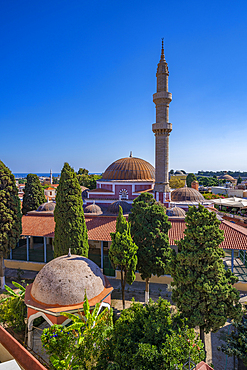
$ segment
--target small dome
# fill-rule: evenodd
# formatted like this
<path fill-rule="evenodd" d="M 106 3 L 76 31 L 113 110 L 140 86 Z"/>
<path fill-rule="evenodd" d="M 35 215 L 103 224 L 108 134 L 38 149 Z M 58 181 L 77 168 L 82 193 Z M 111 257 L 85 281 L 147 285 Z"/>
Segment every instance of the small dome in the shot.
<path fill-rule="evenodd" d="M 182 187 L 184 188 L 179 188 L 171 192 L 171 200 L 175 202 L 189 201 L 194 202 L 204 202 L 205 200 L 201 193 L 195 189 L 187 187 Z"/>
<path fill-rule="evenodd" d="M 236 179 L 235 179 L 231 176 L 227 174 L 225 174 L 218 177 L 218 179 L 221 179 L 226 180 L 232 182 L 232 181 L 236 181 Z"/>
<path fill-rule="evenodd" d="M 85 290 L 89 300 L 99 295 L 104 290 L 105 284 L 104 276 L 99 267 L 92 261 L 84 257 L 77 255 L 73 255 L 69 256 L 65 255 L 57 258 L 51 261 L 44 266 L 37 275 L 33 283 L 31 290 L 31 295 L 33 299 L 48 306 L 57 305 L 62 306 L 79 304 L 84 301 Z"/>
<path fill-rule="evenodd" d="M 87 205 L 84 210 L 84 213 L 95 214 L 99 215 L 103 213 L 100 207 L 94 203 L 93 204 Z"/>
<path fill-rule="evenodd" d="M 129 156 L 131 157 L 124 158 L 117 160 L 110 165 L 103 174 L 102 177 L 103 180 L 147 180 L 151 181 L 155 179 L 155 170 L 153 166 L 148 162 L 142 159 Z"/>
<path fill-rule="evenodd" d="M 124 201 L 120 200 L 114 202 L 108 207 L 107 212 L 108 213 L 112 213 L 110 214 L 118 215 L 119 211 L 119 207 L 121 206 L 123 210 L 123 214 L 126 214 L 130 212 L 132 206 L 128 203 Z"/>
<path fill-rule="evenodd" d="M 184 175 L 184 173 L 180 170 L 176 170 L 175 173 L 175 175 Z"/>
<path fill-rule="evenodd" d="M 55 208 L 56 204 L 56 202 L 49 202 L 45 203 L 39 206 L 37 210 L 38 211 L 48 211 L 53 212 Z"/>
<path fill-rule="evenodd" d="M 185 218 L 186 214 L 186 213 L 182 208 L 178 207 L 174 206 L 176 207 L 171 207 L 166 209 L 166 212 L 167 216 L 172 217 L 176 217 Z"/>

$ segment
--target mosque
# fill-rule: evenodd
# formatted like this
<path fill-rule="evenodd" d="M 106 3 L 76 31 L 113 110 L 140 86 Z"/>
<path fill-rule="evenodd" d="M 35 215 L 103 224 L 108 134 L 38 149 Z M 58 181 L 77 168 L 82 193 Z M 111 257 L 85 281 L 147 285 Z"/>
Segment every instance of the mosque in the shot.
<path fill-rule="evenodd" d="M 172 125 L 169 121 L 169 105 L 172 100 L 172 95 L 168 90 L 168 78 L 169 74 L 168 65 L 165 58 L 163 41 L 162 40 L 161 56 L 157 68 L 156 79 L 157 77 L 157 91 L 153 96 L 153 100 L 156 110 L 156 121 L 152 126 L 152 130 L 155 136 L 155 168 L 149 163 L 142 159 L 133 157 L 131 152 L 129 157 L 119 159 L 113 162 L 105 171 L 101 179 L 97 181 L 97 187 L 93 190 L 89 190 L 87 195 L 85 213 L 94 214 L 111 214 L 118 213 L 120 203 L 125 213 L 129 213 L 133 200 L 142 193 L 147 192 L 153 194 L 154 198 L 164 204 L 167 209 L 177 207 L 187 211 L 189 206 L 201 203 L 205 206 L 211 205 L 211 201 L 206 201 L 196 186 L 192 188 L 183 187 L 172 191 L 169 186 L 169 137 L 172 130 Z"/>

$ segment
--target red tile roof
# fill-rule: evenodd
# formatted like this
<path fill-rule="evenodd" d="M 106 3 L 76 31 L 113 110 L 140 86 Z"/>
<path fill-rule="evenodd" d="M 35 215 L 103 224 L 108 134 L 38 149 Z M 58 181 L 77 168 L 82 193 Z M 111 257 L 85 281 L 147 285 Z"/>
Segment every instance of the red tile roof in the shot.
<path fill-rule="evenodd" d="M 28 215 L 22 217 L 22 235 L 54 237 L 55 223 L 52 215 Z M 93 217 L 85 217 L 88 233 L 88 239 L 98 241 L 111 241 L 110 233 L 116 230 L 116 216 L 95 216 Z M 224 231 L 225 239 L 220 246 L 225 249 L 238 249 L 247 250 L 247 229 L 224 220 L 220 223 L 220 229 Z M 183 238 L 186 225 L 183 220 L 171 220 L 172 227 L 169 231 L 169 237 L 170 245 L 176 245 L 175 240 L 179 240 Z"/>
<path fill-rule="evenodd" d="M 102 192 L 113 193 L 113 191 L 107 189 L 101 188 L 97 188 L 95 189 L 89 190 L 89 193 L 94 192 L 92 193 L 97 192 Z"/>
<path fill-rule="evenodd" d="M 196 370 L 213 370 L 213 368 L 211 367 L 203 361 L 202 361 L 196 366 Z"/>

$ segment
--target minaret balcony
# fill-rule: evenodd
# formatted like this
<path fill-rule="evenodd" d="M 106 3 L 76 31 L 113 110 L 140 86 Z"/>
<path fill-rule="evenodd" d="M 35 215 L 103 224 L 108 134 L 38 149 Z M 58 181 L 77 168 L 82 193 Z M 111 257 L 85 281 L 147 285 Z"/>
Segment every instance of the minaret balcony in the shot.
<path fill-rule="evenodd" d="M 154 94 L 153 95 L 153 101 L 155 104 L 164 103 L 170 103 L 172 100 L 172 94 L 169 92 L 163 91 L 159 91 L 161 92 L 158 92 Z"/>
<path fill-rule="evenodd" d="M 161 123 L 156 123 L 152 124 L 152 130 L 154 133 L 158 133 L 163 134 L 166 132 L 166 133 L 170 133 L 172 130 L 172 123 L 160 122 Z"/>

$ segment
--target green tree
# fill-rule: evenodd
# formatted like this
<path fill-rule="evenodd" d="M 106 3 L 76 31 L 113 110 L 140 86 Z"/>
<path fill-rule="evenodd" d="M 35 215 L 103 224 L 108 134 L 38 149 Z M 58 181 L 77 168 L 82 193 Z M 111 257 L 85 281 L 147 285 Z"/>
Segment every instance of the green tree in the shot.
<path fill-rule="evenodd" d="M 225 270 L 223 262 L 224 252 L 219 246 L 224 239 L 223 232 L 219 228 L 220 221 L 216 219 L 216 214 L 209 211 L 200 204 L 197 209 L 195 206 L 189 208 L 185 219 L 186 223 L 185 238 L 177 241 L 178 253 L 173 256 L 171 266 L 171 275 L 173 278 L 173 284 L 172 298 L 181 312 L 188 318 L 188 322 L 191 327 L 200 326 L 200 338 L 204 341 L 204 332 L 208 333 L 210 331 L 216 332 L 219 328 L 223 326 L 228 318 L 239 320 L 242 314 L 241 304 L 239 302 L 239 292 L 232 286 L 238 279 L 229 270 Z"/>
<path fill-rule="evenodd" d="M 229 356 L 235 356 L 239 359 L 243 361 L 244 365 L 247 366 L 247 317 L 243 315 L 242 321 L 238 323 L 234 321 L 233 325 L 235 329 L 231 333 L 226 335 L 225 343 L 219 347 L 218 346 L 218 350 L 220 350 L 224 353 Z"/>
<path fill-rule="evenodd" d="M 15 248 L 20 236 L 22 230 L 21 219 L 20 201 L 18 195 L 18 191 L 16 185 L 15 178 L 11 171 L 6 167 L 2 161 L 0 161 L 0 288 L 4 287 L 4 274 L 5 276 L 4 258 L 6 258 L 10 250 Z"/>
<path fill-rule="evenodd" d="M 16 282 L 12 281 L 12 284 L 20 291 L 16 292 L 5 284 L 5 289 L 4 298 L 0 300 L 0 322 L 3 323 L 17 332 L 23 331 L 25 328 L 25 320 L 27 311 L 27 307 L 24 300 L 25 298 L 25 293 L 26 289 L 21 285 Z"/>
<path fill-rule="evenodd" d="M 241 176 L 239 175 L 238 179 L 237 180 L 237 184 L 241 184 L 242 180 Z"/>
<path fill-rule="evenodd" d="M 46 202 L 46 200 L 43 187 L 42 187 L 38 177 L 36 174 L 28 174 L 27 177 L 27 182 L 25 186 L 23 200 L 22 211 L 23 215 L 26 215 L 29 211 L 36 210 L 42 204 Z"/>
<path fill-rule="evenodd" d="M 87 230 L 84 216 L 80 185 L 79 185 L 76 174 L 69 164 L 65 163 L 61 173 L 61 176 L 56 196 L 56 206 L 54 212 L 55 227 L 54 248 L 54 256 L 57 257 L 68 253 L 69 248 L 71 248 L 72 253 L 88 257 L 88 248 L 89 250 Z"/>
<path fill-rule="evenodd" d="M 184 187 L 185 183 L 183 180 L 178 177 L 174 176 L 172 176 L 169 181 L 169 184 L 170 188 L 175 189 Z"/>
<path fill-rule="evenodd" d="M 119 213 L 117 218 L 116 231 L 115 233 L 111 233 L 111 237 L 112 241 L 109 252 L 109 256 L 115 268 L 119 268 L 121 272 L 121 281 L 122 297 L 123 309 L 125 309 L 125 288 L 126 282 L 131 285 L 135 279 L 135 274 L 137 262 L 137 250 L 138 248 L 132 239 L 130 231 L 130 226 L 127 220 L 123 215 L 123 211 L 121 205 L 119 208 Z"/>
<path fill-rule="evenodd" d="M 86 295 L 83 307 L 83 313 L 79 312 L 79 315 L 69 314 L 71 313 L 61 313 L 66 317 L 72 320 L 72 324 L 66 328 L 61 325 L 54 325 L 49 328 L 44 330 L 41 337 L 41 341 L 49 356 L 50 361 L 55 369 L 67 370 L 80 368 L 78 369 L 88 370 L 95 369 L 98 359 L 112 330 L 112 310 L 109 311 L 106 307 L 101 313 L 99 313 L 100 303 L 96 304 L 92 312 Z"/>
<path fill-rule="evenodd" d="M 194 181 L 197 181 L 197 179 L 194 173 L 189 173 L 186 178 L 186 183 L 188 187 L 191 187 L 191 183 Z"/>
<path fill-rule="evenodd" d="M 131 307 L 122 311 L 120 318 L 115 323 L 112 333 L 100 358 L 97 369 L 100 370 L 110 369 L 133 370 L 150 370 L 165 369 L 167 370 L 182 369 L 183 364 L 188 361 L 189 356 L 196 363 L 200 362 L 205 356 L 202 343 L 197 337 L 193 329 L 189 329 L 186 324 L 186 320 L 182 319 L 179 313 L 171 313 L 171 307 L 169 302 L 160 298 L 156 303 L 151 301 L 145 306 L 140 303 L 132 303 Z"/>
<path fill-rule="evenodd" d="M 131 212 L 129 216 L 129 220 L 131 224 L 131 232 L 134 242 L 138 246 L 137 257 L 138 259 L 137 268 L 141 275 L 142 279 L 146 281 L 145 298 L 145 302 L 148 302 L 149 298 L 149 280 L 153 274 L 159 276 L 168 272 L 169 264 L 171 260 L 172 251 L 169 243 L 168 232 L 171 227 L 171 223 L 169 222 L 165 211 L 165 207 L 160 203 L 156 202 L 151 194 L 147 193 L 143 193 L 134 200 Z"/>

